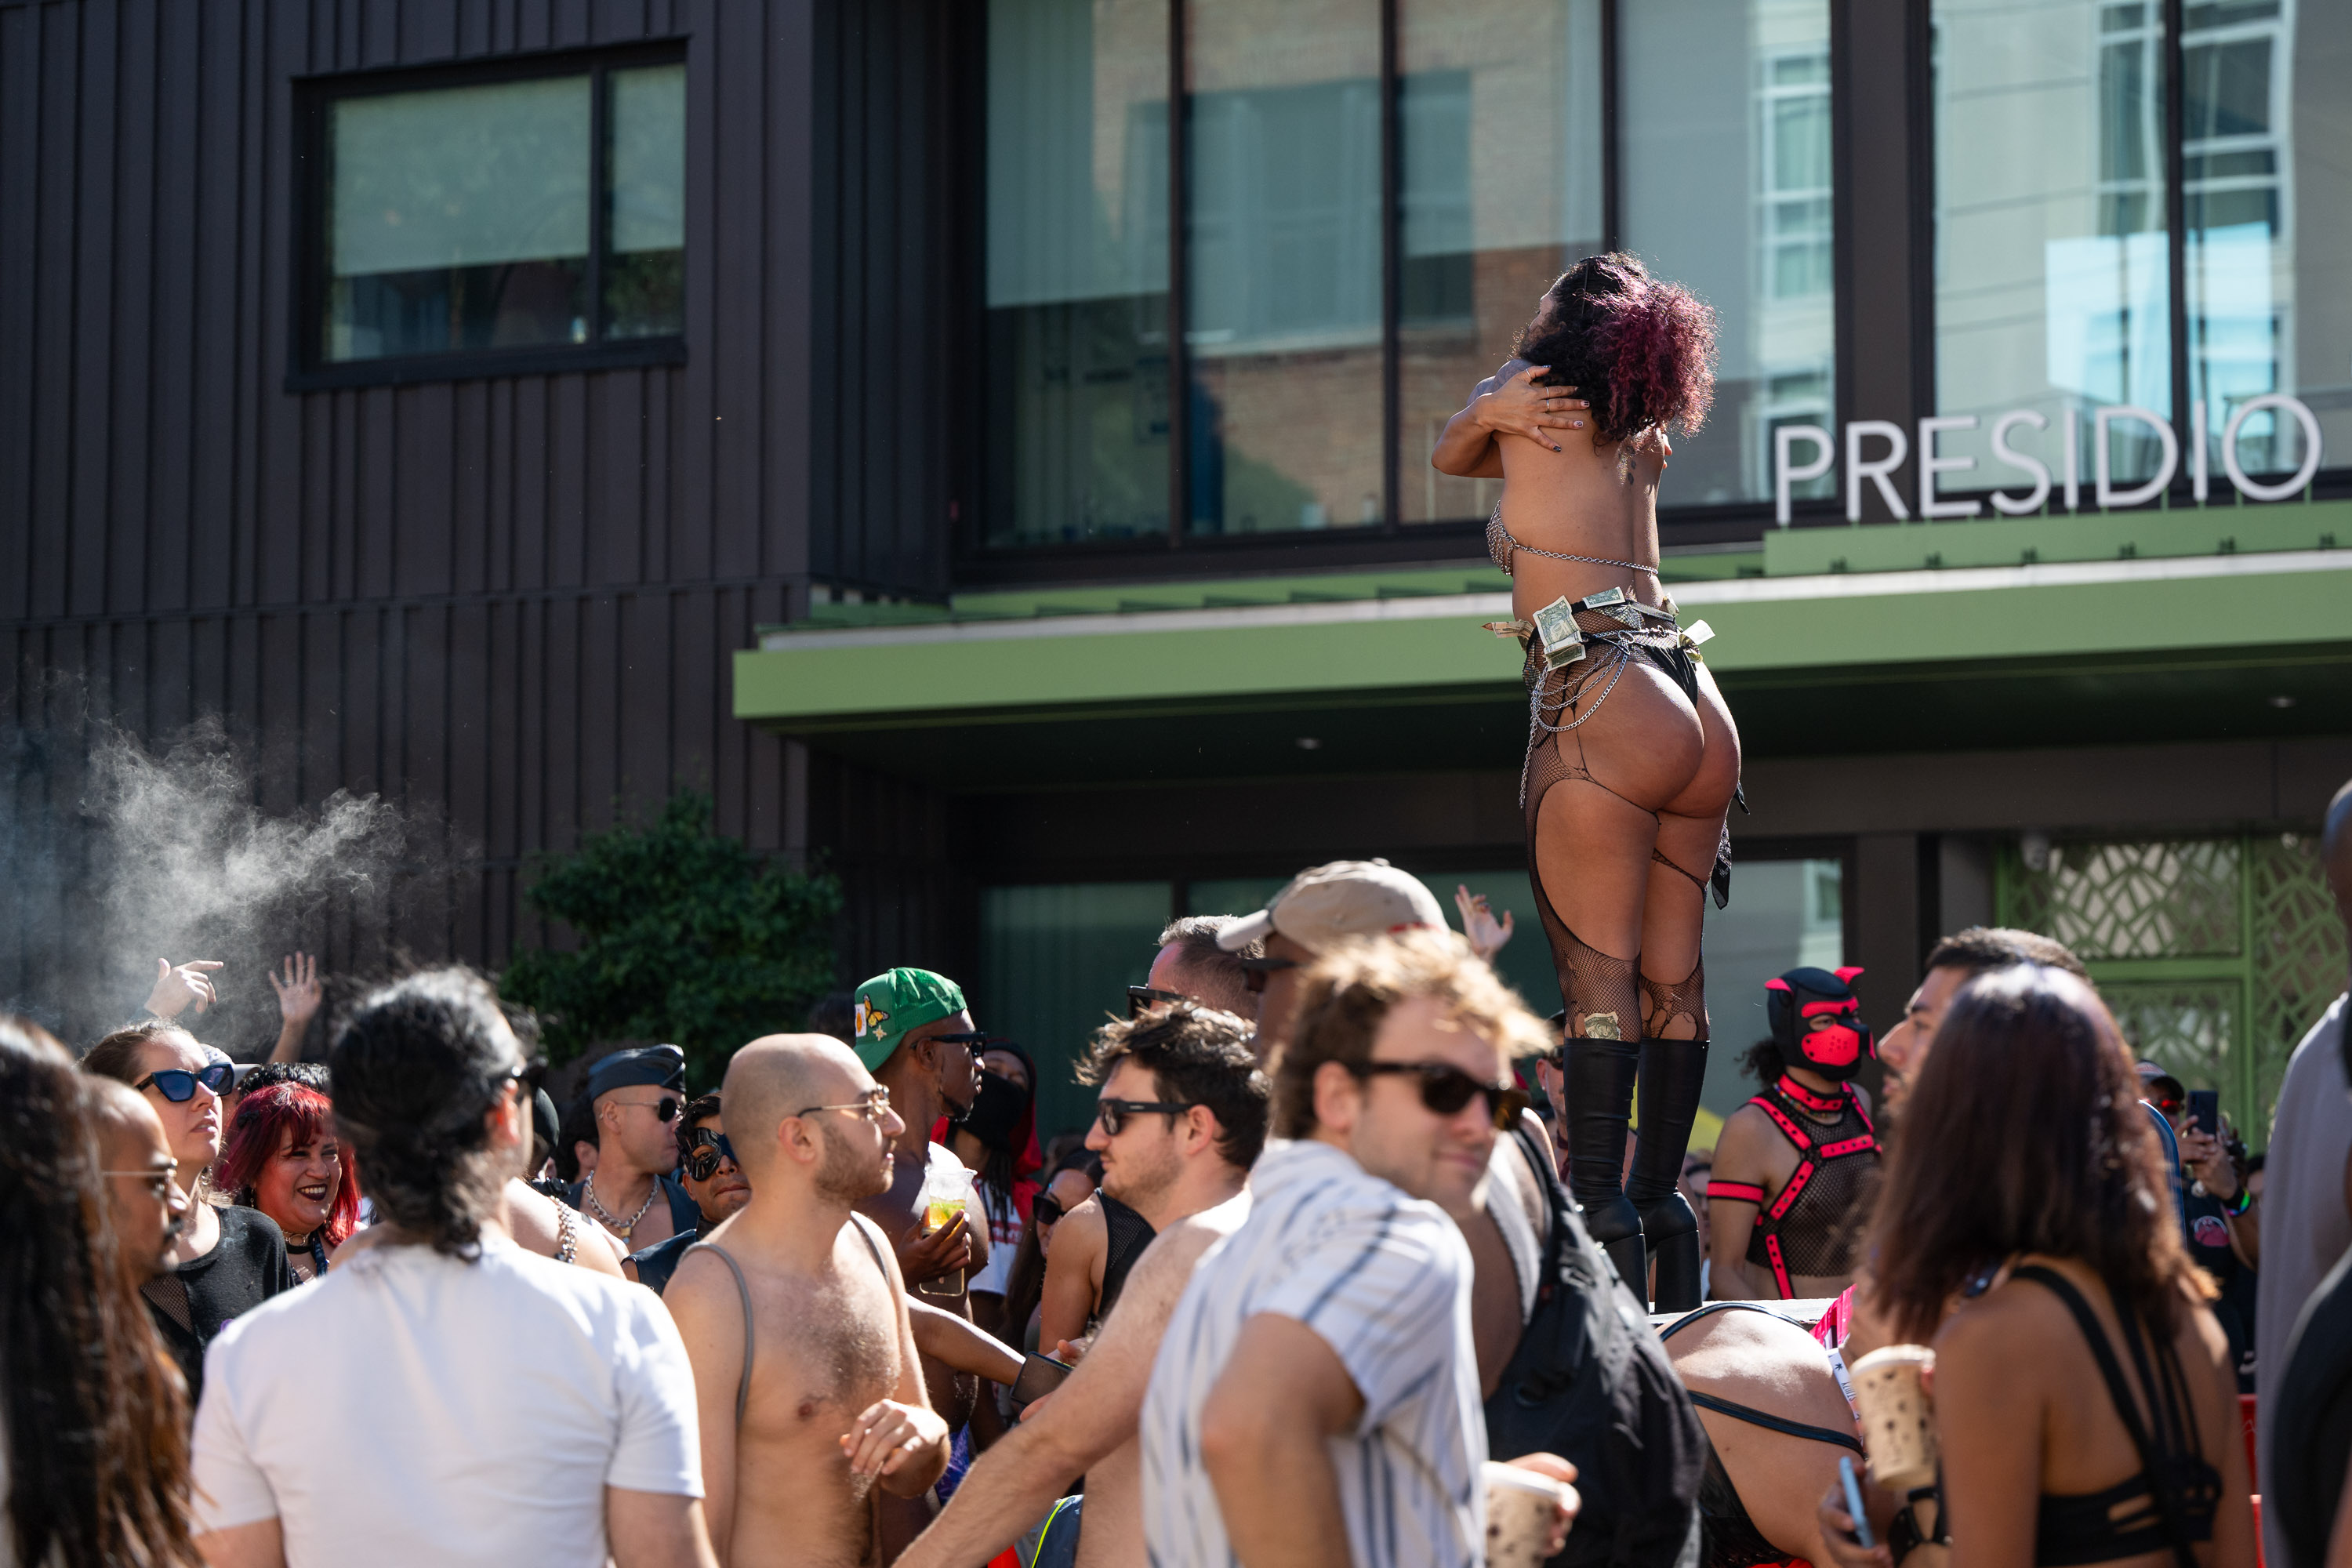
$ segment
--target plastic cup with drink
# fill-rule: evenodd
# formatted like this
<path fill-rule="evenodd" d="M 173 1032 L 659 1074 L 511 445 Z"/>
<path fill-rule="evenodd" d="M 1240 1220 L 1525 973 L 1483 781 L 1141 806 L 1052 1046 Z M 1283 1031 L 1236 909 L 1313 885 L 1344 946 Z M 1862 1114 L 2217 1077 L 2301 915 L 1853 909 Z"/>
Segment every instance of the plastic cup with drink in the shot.
<path fill-rule="evenodd" d="M 1933 1483 L 1940 1457 L 1932 1401 L 1921 1380 L 1935 1365 L 1935 1352 L 1923 1344 L 1895 1344 L 1876 1350 L 1854 1362 L 1851 1371 L 1874 1482 L 1898 1494 Z"/>
<path fill-rule="evenodd" d="M 971 1173 L 959 1165 L 950 1168 L 946 1162 L 935 1162 L 927 1167 L 920 1200 L 924 1235 L 934 1235 L 966 1215 L 973 1192 Z M 958 1296 L 964 1290 L 967 1270 L 959 1268 L 918 1283 L 916 1289 L 922 1294 L 947 1297 Z"/>

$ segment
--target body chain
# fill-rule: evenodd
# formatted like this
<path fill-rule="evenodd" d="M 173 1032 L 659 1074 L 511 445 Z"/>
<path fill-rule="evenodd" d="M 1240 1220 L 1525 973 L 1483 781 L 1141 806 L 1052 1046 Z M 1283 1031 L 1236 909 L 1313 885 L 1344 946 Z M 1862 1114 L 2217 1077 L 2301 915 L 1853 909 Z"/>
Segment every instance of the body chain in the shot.
<path fill-rule="evenodd" d="M 1490 516 L 1490 527 L 1509 548 L 1513 553 L 1523 552 L 1545 558 L 1615 567 L 1658 576 L 1660 568 L 1652 565 L 1546 550 L 1519 543 L 1501 522 L 1499 501 Z M 1510 568 L 1506 564 L 1503 568 L 1508 575 Z"/>

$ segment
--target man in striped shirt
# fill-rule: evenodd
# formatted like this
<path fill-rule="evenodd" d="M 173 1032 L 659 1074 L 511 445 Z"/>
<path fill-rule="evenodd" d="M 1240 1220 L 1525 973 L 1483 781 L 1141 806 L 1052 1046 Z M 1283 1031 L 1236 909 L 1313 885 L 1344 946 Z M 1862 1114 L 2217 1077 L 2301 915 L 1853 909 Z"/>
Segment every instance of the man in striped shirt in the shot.
<path fill-rule="evenodd" d="M 1228 1563 L 1466 1568 L 1483 1561 L 1485 1432 L 1470 1318 L 1471 1256 L 1440 1203 L 1463 1203 L 1486 1172 L 1496 1135 L 1522 1105 L 1508 1059 L 1546 1048 L 1544 1029 L 1455 935 L 1413 931 L 1333 947 L 1300 976 L 1292 1029 L 1275 1067 L 1275 1129 L 1281 1137 L 1254 1167 L 1249 1220 L 1205 1255 L 1174 1310 L 1154 1365 L 1142 1417 L 1145 1538 L 1154 1568 L 1224 1568 Z M 1517 1462 L 1566 1480 L 1573 1472 L 1549 1455 Z"/>

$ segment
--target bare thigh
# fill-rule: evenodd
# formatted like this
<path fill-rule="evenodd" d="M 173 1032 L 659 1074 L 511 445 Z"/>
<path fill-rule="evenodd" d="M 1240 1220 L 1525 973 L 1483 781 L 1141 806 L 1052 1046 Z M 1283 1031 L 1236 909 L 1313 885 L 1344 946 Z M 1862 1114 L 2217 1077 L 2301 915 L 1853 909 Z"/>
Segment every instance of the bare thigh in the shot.
<path fill-rule="evenodd" d="M 1677 980 L 1689 971 L 1688 962 L 1667 976 L 1646 957 L 1654 889 L 1662 890 L 1669 908 L 1694 929 L 1686 946 L 1695 954 L 1698 889 L 1678 877 L 1690 897 L 1679 899 L 1652 858 L 1653 850 L 1671 855 L 1696 837 L 1697 811 L 1724 774 L 1703 857 L 1690 857 L 1702 875 L 1712 865 L 1723 813 L 1738 777 L 1737 733 L 1710 679 L 1702 674 L 1701 702 L 1695 706 L 1674 680 L 1641 658 L 1628 658 L 1607 697 L 1580 726 L 1542 738 L 1573 775 L 1549 789 L 1538 807 L 1535 859 L 1545 892 L 1560 919 L 1581 942 L 1611 956 L 1629 961 L 1641 955 L 1643 973 Z M 1605 673 L 1591 682 L 1589 696 L 1598 696 L 1611 679 Z"/>
<path fill-rule="evenodd" d="M 1672 865 L 1650 864 L 1641 942 L 1641 973 L 1650 980 L 1673 984 L 1695 975 L 1700 963 L 1706 889 L 1702 882 L 1711 875 L 1733 795 L 1738 784 L 1741 756 L 1737 728 L 1712 677 L 1701 665 L 1698 673 L 1698 700 L 1694 709 L 1703 738 L 1700 758 L 1684 789 L 1659 812 L 1655 851 Z M 1668 1031 L 1681 1035 L 1684 1025 Z"/>

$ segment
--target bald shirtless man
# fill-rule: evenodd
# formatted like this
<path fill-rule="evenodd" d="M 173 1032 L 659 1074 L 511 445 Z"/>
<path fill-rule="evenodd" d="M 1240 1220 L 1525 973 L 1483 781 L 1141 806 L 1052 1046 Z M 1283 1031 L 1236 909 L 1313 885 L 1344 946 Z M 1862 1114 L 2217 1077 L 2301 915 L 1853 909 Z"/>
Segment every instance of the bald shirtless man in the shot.
<path fill-rule="evenodd" d="M 882 1563 L 876 1515 L 882 1494 L 915 1499 L 933 1486 L 947 1464 L 950 1433 L 928 1402 L 900 1274 L 887 1239 L 853 1207 L 890 1187 L 893 1142 L 905 1126 L 857 1057 L 839 1042 L 822 1036 L 770 1036 L 736 1052 L 722 1087 L 723 1126 L 754 1197 L 682 1259 L 665 1296 L 695 1368 L 708 1522 L 726 1568 L 859 1568 Z"/>

